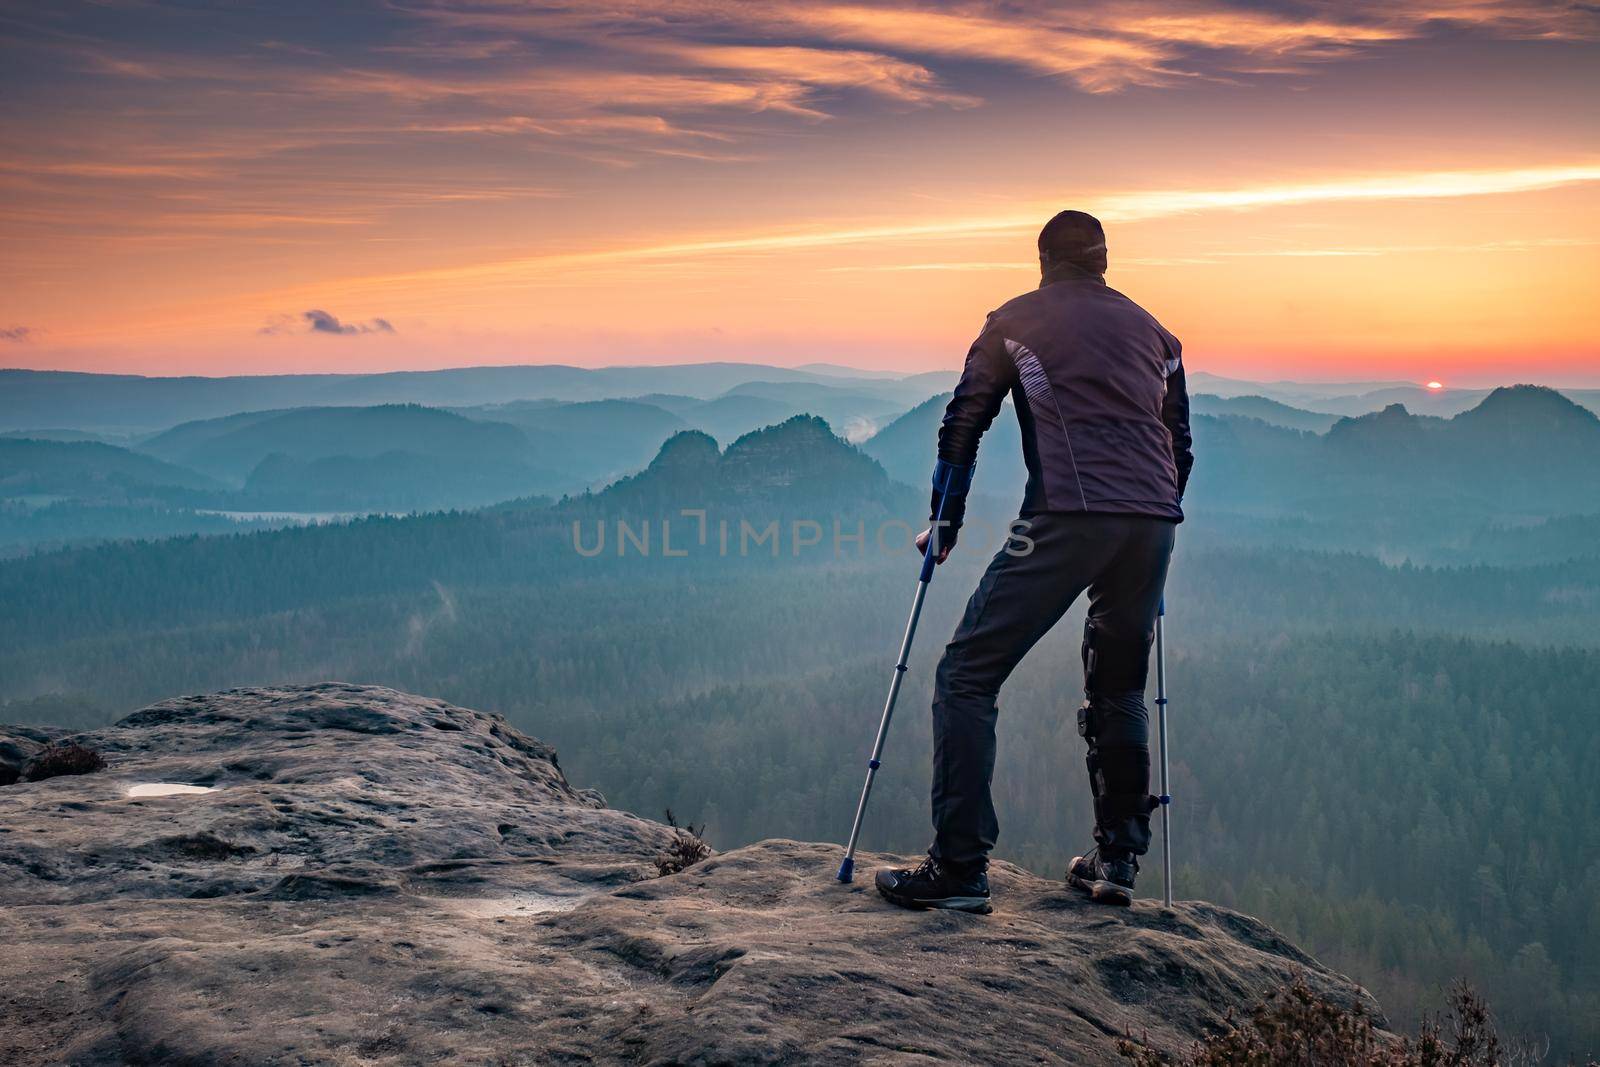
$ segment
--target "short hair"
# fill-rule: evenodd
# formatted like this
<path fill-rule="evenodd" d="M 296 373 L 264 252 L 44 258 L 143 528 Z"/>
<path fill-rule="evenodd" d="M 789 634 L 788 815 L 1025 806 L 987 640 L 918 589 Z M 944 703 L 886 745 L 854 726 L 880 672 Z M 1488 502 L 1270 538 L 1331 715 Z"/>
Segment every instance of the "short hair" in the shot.
<path fill-rule="evenodd" d="M 1107 248 L 1104 230 L 1099 220 L 1083 211 L 1065 210 L 1058 213 L 1045 224 L 1038 237 L 1038 248 L 1041 256 L 1057 263 L 1069 263 L 1097 274 L 1105 273 L 1107 266 Z"/>

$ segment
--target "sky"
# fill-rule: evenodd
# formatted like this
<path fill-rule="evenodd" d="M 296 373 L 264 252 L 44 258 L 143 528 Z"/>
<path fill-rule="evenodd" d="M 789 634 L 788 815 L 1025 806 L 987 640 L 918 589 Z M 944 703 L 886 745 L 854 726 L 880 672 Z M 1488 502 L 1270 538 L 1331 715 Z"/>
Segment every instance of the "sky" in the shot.
<path fill-rule="evenodd" d="M 907 372 L 958 367 L 986 312 L 1037 283 L 1036 231 L 1066 207 L 1095 212 L 1108 229 L 1109 283 L 1143 304 L 1183 340 L 1189 367 L 1239 378 L 1600 384 L 1600 5 L 1472 0 L 1271 4 L 1176 0 L 1068 4 L 653 0 L 527 3 L 474 0 L 175 3 L 160 0 L 0 3 L 0 366 L 153 374 L 338 372 L 512 363 L 621 364 L 737 360 L 793 365 L 820 361 Z"/>

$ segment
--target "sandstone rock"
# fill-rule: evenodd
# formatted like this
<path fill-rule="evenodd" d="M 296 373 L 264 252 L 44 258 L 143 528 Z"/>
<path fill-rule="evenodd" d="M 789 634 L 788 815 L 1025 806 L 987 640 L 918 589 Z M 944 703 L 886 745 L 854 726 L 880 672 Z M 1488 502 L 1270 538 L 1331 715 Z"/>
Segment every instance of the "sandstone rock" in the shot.
<path fill-rule="evenodd" d="M 1201 903 L 1108 910 L 1006 863 L 996 867 L 994 916 L 907 912 L 884 904 L 868 886 L 835 884 L 836 846 L 771 840 L 715 856 L 674 877 L 656 879 L 654 860 L 673 840 L 669 827 L 605 808 L 596 794 L 569 786 L 551 749 L 488 715 L 381 688 L 334 685 L 233 691 L 158 703 L 105 730 L 73 736 L 107 756 L 105 772 L 0 787 L 0 939 L 7 947 L 0 997 L 0 1063 L 755 1063 L 1114 1062 L 1120 1034 L 1174 1051 L 1298 973 L 1331 999 L 1378 1014 L 1364 990 L 1323 968 L 1255 920 Z M 0 753 L 49 743 L 54 733 L 0 731 Z M 210 787 L 211 791 L 130 799 L 131 786 L 156 783 Z"/>

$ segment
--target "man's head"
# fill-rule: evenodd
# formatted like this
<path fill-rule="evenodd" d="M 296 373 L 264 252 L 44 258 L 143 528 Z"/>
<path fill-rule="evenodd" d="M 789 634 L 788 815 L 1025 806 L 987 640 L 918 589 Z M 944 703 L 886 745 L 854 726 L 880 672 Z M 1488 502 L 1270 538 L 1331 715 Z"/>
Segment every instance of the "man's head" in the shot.
<path fill-rule="evenodd" d="M 1037 238 L 1042 272 L 1048 275 L 1055 269 L 1071 266 L 1095 275 L 1103 275 L 1107 268 L 1107 248 L 1104 230 L 1099 220 L 1081 211 L 1067 210 L 1059 213 L 1047 222 Z"/>

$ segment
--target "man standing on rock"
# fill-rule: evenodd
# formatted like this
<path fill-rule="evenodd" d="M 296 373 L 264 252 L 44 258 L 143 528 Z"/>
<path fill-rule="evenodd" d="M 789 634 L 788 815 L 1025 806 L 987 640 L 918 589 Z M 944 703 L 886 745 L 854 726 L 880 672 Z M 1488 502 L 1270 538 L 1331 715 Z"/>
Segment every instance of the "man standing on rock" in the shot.
<path fill-rule="evenodd" d="M 1038 237 L 1042 283 L 991 313 L 973 346 L 940 427 L 934 484 L 954 486 L 938 523 L 939 490 L 933 494 L 940 564 L 956 544 L 979 442 L 1009 394 L 1015 403 L 1029 477 L 1017 531 L 988 566 L 938 666 L 934 699 L 933 842 L 927 858 L 916 868 L 878 871 L 875 884 L 886 899 L 904 906 L 989 912 L 987 859 L 999 832 L 991 796 L 998 690 L 1023 657 L 1086 589 L 1090 604 L 1082 646 L 1086 697 L 1078 713 L 1094 800 L 1096 848 L 1071 862 L 1067 882 L 1103 904 L 1130 904 L 1140 856 L 1149 848 L 1151 810 L 1148 717 L 1144 699 L 1149 653 L 1192 457 L 1187 395 L 1179 342 L 1154 317 L 1104 282 L 1108 251 L 1101 223 L 1083 212 L 1063 211 L 1048 222 Z M 918 546 L 926 552 L 931 530 L 919 535 Z"/>

